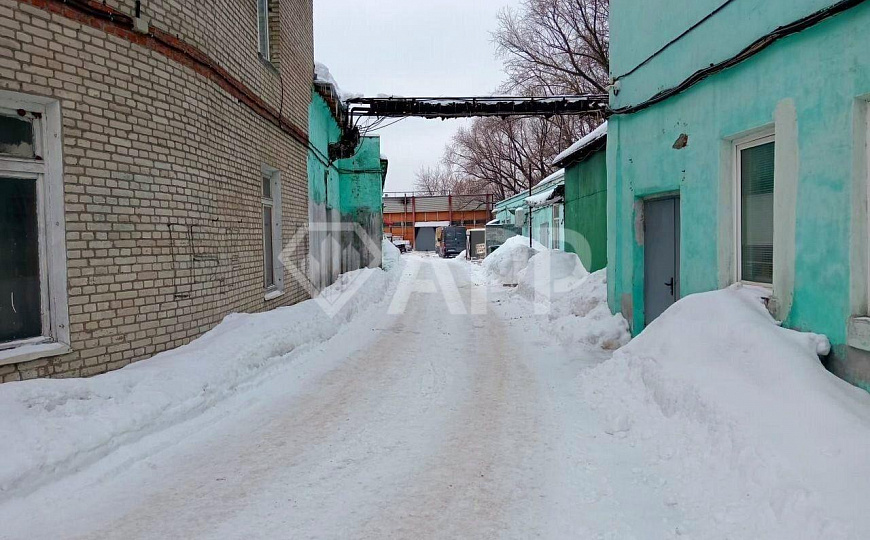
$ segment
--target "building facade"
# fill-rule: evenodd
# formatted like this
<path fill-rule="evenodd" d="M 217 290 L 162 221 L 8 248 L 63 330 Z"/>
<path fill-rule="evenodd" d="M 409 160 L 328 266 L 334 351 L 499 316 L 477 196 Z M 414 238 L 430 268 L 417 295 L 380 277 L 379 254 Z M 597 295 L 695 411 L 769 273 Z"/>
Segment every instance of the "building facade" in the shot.
<path fill-rule="evenodd" d="M 381 241 L 384 230 L 382 197 L 388 166 L 387 160 L 381 157 L 380 137 L 361 137 L 354 149 L 351 157 L 333 160 L 330 156 L 330 147 L 340 143 L 346 123 L 346 110 L 333 82 L 315 80 L 309 114 L 309 133 L 311 144 L 308 155 L 308 172 L 310 255 L 309 260 L 311 293 L 315 294 L 335 281 L 340 274 L 366 267 L 379 267 L 382 262 Z"/>
<path fill-rule="evenodd" d="M 826 334 L 834 346 L 826 365 L 839 376 L 870 389 L 870 323 L 868 307 L 868 97 L 870 93 L 870 3 L 821 0 L 734 1 L 722 7 L 720 0 L 618 0 L 611 5 L 611 67 L 614 80 L 608 138 L 609 293 L 612 311 L 624 313 L 636 334 L 678 297 L 744 282 L 768 288 L 771 313 L 787 327 Z"/>
<path fill-rule="evenodd" d="M 384 212 L 384 231 L 395 239 L 408 241 L 416 251 L 435 251 L 435 235 L 437 227 L 454 226 L 462 226 L 469 229 L 482 227 L 490 220 L 493 206 L 492 195 L 487 194 L 475 195 L 430 195 L 410 193 L 390 193 L 383 198 Z"/>
<path fill-rule="evenodd" d="M 532 238 L 549 249 L 565 249 L 565 170 L 561 169 L 540 182 L 532 188 L 531 195 L 525 191 L 496 203 L 493 214 L 495 219 L 486 226 L 499 245 L 512 235 L 519 234 Z M 487 240 L 488 247 L 498 247 Z M 517 209 L 521 211 L 520 220 L 517 219 Z"/>
<path fill-rule="evenodd" d="M 292 279 L 287 267 L 307 268 L 307 222 L 307 127 L 313 64 L 312 11 L 311 0 L 266 0 L 201 2 L 192 0 L 111 0 L 101 3 L 78 0 L 0 0 L 0 258 L 0 381 L 46 377 L 88 376 L 115 369 L 193 340 L 233 311 L 261 311 L 307 299 L 306 289 Z"/>

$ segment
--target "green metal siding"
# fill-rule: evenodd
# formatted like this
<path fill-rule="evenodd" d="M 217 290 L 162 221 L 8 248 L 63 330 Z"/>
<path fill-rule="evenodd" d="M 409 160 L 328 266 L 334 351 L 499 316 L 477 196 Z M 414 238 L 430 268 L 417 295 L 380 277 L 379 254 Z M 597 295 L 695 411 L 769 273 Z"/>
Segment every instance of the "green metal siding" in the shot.
<path fill-rule="evenodd" d="M 594 154 L 582 162 L 573 164 L 566 168 L 565 191 L 565 212 L 566 250 L 576 253 L 590 273 L 607 267 L 607 181 L 606 152 L 602 150 Z"/>

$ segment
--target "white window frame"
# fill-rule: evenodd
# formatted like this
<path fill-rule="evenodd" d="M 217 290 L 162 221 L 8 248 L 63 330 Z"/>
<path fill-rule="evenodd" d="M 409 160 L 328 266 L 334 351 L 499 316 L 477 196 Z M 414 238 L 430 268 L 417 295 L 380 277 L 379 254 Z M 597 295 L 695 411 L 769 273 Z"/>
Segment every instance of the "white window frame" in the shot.
<path fill-rule="evenodd" d="M 863 106 L 864 134 L 864 157 L 863 171 L 866 193 L 866 200 L 867 204 L 865 230 L 866 238 L 870 239 L 870 98 L 868 98 L 868 103 Z M 869 239 L 865 245 L 865 291 L 867 306 L 868 316 L 870 316 L 870 241 Z"/>
<path fill-rule="evenodd" d="M 734 141 L 733 164 L 734 202 L 735 213 L 734 234 L 735 241 L 734 245 L 735 257 L 735 282 L 766 288 L 772 292 L 774 284 L 762 283 L 743 279 L 742 274 L 742 180 L 741 151 L 770 143 L 776 143 L 775 132 L 773 128 L 767 128 L 756 132 L 751 135 Z M 773 260 L 774 266 L 777 261 Z"/>
<path fill-rule="evenodd" d="M 560 234 L 563 229 L 564 223 L 564 203 L 557 203 L 553 205 L 554 220 L 553 221 L 552 237 L 553 249 L 561 250 L 562 243 L 563 241 Z"/>
<path fill-rule="evenodd" d="M 269 0 L 255 0 L 257 9 L 257 23 L 258 45 L 258 52 L 265 60 L 271 62 L 270 38 L 269 25 Z"/>
<path fill-rule="evenodd" d="M 24 110 L 37 116 L 33 121 L 35 154 L 42 159 L 25 159 L 0 156 L 0 176 L 32 179 L 37 182 L 37 213 L 39 237 L 41 310 L 42 318 L 42 336 L 0 343 L 0 365 L 23 362 L 45 357 L 63 354 L 71 351 L 70 342 L 65 234 L 61 108 L 58 100 L 0 90 L 0 109 L 13 111 Z"/>
<path fill-rule="evenodd" d="M 283 250 L 282 233 L 282 214 L 281 175 L 280 171 L 267 165 L 263 165 L 261 169 L 261 182 L 267 178 L 270 182 L 271 198 L 262 197 L 261 203 L 261 220 L 263 208 L 267 207 L 271 208 L 272 224 L 271 223 L 272 245 L 273 283 L 268 285 L 265 281 L 266 247 L 266 237 L 263 238 L 264 270 L 263 274 L 264 282 L 265 300 L 271 300 L 279 297 L 284 294 L 284 267 L 281 256 Z"/>

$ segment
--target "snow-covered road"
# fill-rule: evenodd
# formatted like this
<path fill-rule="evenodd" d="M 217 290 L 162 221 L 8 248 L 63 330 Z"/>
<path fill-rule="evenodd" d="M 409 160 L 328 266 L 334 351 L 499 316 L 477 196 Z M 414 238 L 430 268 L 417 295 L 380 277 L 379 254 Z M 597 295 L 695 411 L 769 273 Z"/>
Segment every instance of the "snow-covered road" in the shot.
<path fill-rule="evenodd" d="M 566 462 L 565 426 L 560 423 L 560 398 L 540 370 L 542 356 L 558 371 L 569 353 L 549 345 L 530 320 L 499 308 L 503 293 L 493 290 L 486 314 L 458 314 L 441 293 L 412 293 L 402 314 L 383 313 L 354 323 L 287 372 L 242 395 L 235 396 L 203 416 L 123 448 L 88 469 L 0 507 L 3 538 L 471 538 L 564 538 L 578 534 L 583 517 L 577 510 L 576 477 L 566 473 L 575 466 Z M 455 283 L 468 313 L 473 294 L 481 294 L 486 286 L 471 283 L 467 264 L 420 257 L 409 265 L 422 283 Z M 590 349 L 590 362 L 601 356 Z"/>
<path fill-rule="evenodd" d="M 232 316 L 192 345 L 104 376 L 78 381 L 32 381 L 0 388 L 0 503 L 0 539 L 428 539 L 432 538 L 565 539 L 863 539 L 870 486 L 870 396 L 827 373 L 816 356 L 828 343 L 823 337 L 786 330 L 775 324 L 755 291 L 738 288 L 687 297 L 616 354 L 609 352 L 628 341 L 625 322 L 607 309 L 605 273 L 586 274 L 575 255 L 545 251 L 532 258 L 521 238 L 480 266 L 413 254 L 391 271 L 369 270 L 350 275 L 335 290 L 357 291 L 338 316 L 329 318 L 315 301 L 264 314 Z M 568 286 L 558 294 L 540 294 L 551 282 Z M 371 279 L 357 290 L 352 285 L 359 276 Z"/>

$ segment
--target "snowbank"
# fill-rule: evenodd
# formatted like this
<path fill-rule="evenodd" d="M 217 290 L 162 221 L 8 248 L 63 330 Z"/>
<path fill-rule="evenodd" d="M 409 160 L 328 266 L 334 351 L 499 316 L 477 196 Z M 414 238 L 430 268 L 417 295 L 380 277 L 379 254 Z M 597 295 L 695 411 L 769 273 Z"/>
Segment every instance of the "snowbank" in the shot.
<path fill-rule="evenodd" d="M 529 248 L 527 237 L 518 236 L 509 239 L 483 261 L 484 281 L 495 284 L 516 284 L 518 295 L 534 303 L 534 313 L 542 317 L 545 330 L 562 344 L 572 346 L 589 346 L 614 351 L 631 340 L 627 322 L 621 315 L 612 315 L 607 302 L 606 269 L 590 275 L 576 254 L 548 249 L 536 241 L 534 250 Z"/>
<path fill-rule="evenodd" d="M 382 243 L 382 266 L 384 270 L 388 272 L 395 268 L 400 264 L 401 256 L 400 250 L 389 240 L 383 238 Z"/>
<path fill-rule="evenodd" d="M 507 285 L 518 285 L 519 272 L 527 266 L 530 259 L 537 253 L 547 249 L 537 241 L 533 242 L 533 247 L 529 248 L 529 237 L 515 236 L 510 238 L 501 246 L 484 259 L 483 266 L 486 275 L 489 280 L 495 283 Z"/>
<path fill-rule="evenodd" d="M 0 500 L 28 491 L 91 463 L 122 446 L 201 414 L 218 402 L 286 367 L 292 359 L 291 353 L 330 339 L 344 326 L 386 299 L 401 273 L 401 262 L 394 256 L 393 248 L 385 251 L 392 262 L 391 272 L 375 269 L 365 269 L 343 275 L 324 293 L 331 297 L 353 285 L 360 288 L 334 317 L 329 317 L 314 300 L 264 313 L 229 315 L 214 329 L 188 345 L 162 353 L 114 372 L 88 379 L 36 380 L 0 385 Z"/>
<path fill-rule="evenodd" d="M 685 297 L 606 362 L 580 376 L 580 383 L 588 404 L 602 416 L 602 430 L 610 436 L 652 449 L 645 471 L 659 470 L 667 478 L 672 506 L 694 511 L 695 521 L 686 525 L 694 538 L 864 538 L 870 487 L 870 395 L 836 378 L 824 369 L 817 355 L 830 350 L 826 337 L 781 329 L 764 308 L 759 290 L 735 286 L 730 289 Z"/>
<path fill-rule="evenodd" d="M 614 351 L 631 340 L 627 323 L 621 315 L 612 315 L 607 302 L 606 269 L 590 275 L 576 254 L 546 250 L 532 257 L 525 268 L 518 273 L 518 292 L 536 304 L 536 311 L 549 317 L 548 330 L 563 344 L 592 346 Z"/>

